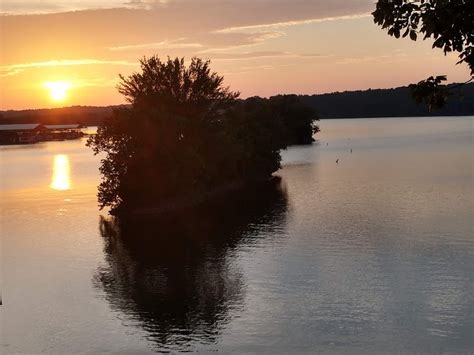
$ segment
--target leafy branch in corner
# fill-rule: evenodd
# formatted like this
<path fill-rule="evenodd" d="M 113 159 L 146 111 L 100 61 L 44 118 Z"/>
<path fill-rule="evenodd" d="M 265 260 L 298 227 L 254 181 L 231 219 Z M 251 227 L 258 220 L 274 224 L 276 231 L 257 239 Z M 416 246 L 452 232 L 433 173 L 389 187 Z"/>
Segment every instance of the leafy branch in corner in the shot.
<path fill-rule="evenodd" d="M 375 23 L 388 31 L 389 35 L 397 38 L 409 36 L 411 40 L 416 41 L 421 33 L 423 40 L 431 38 L 434 40 L 432 47 L 442 49 L 445 55 L 450 52 L 459 52 L 459 60 L 457 64 L 467 64 L 470 70 L 471 78 L 465 83 L 460 84 L 461 86 L 474 80 L 474 0 L 377 0 L 376 9 L 372 14 Z M 448 79 L 444 75 L 430 77 L 416 84 L 410 85 L 413 96 L 417 102 L 424 102 L 431 110 L 443 107 L 451 94 L 452 87 L 441 84 Z"/>

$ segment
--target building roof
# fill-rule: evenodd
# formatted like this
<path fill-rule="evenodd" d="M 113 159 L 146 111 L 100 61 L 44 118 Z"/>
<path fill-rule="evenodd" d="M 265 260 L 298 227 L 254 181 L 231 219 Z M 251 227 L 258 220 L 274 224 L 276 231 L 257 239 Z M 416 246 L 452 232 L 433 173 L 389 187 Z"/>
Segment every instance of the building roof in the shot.
<path fill-rule="evenodd" d="M 0 131 L 17 131 L 30 130 L 34 130 L 40 128 L 44 128 L 44 126 L 40 124 L 36 123 L 32 124 L 0 124 Z"/>
<path fill-rule="evenodd" d="M 84 127 L 80 124 L 64 124 L 62 125 L 46 125 L 44 126 L 48 129 L 54 130 L 69 129 L 78 129 Z"/>

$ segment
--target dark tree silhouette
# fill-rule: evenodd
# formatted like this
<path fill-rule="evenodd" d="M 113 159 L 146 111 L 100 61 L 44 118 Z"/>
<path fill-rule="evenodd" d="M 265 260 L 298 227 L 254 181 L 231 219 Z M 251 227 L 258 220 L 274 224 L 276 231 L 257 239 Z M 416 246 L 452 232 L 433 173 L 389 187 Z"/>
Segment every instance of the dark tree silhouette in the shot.
<path fill-rule="evenodd" d="M 190 64 L 187 68 L 183 59 L 169 59 L 163 63 L 157 56 L 141 59 L 141 72 L 134 73 L 128 77 L 120 76 L 121 80 L 118 89 L 132 105 L 119 109 L 98 128 L 97 134 L 89 139 L 88 144 L 96 154 L 103 151 L 108 155 L 102 162 L 100 170 L 103 175 L 103 180 L 99 187 L 99 201 L 102 207 L 109 206 L 113 209 L 126 206 L 130 207 L 143 205 L 151 201 L 202 188 L 213 176 L 210 171 L 212 163 L 217 164 L 218 146 L 216 131 L 220 130 L 223 115 L 239 95 L 223 86 L 223 78 L 210 70 L 210 63 L 197 58 L 192 59 Z"/>
<path fill-rule="evenodd" d="M 315 110 L 311 107 L 303 103 L 300 97 L 296 95 L 279 95 L 270 97 L 270 101 L 277 111 L 277 114 L 282 118 L 288 145 L 311 144 L 314 140 L 313 136 L 320 131 L 319 127 L 314 122 L 319 120 Z"/>
<path fill-rule="evenodd" d="M 210 61 L 204 61 L 198 58 L 192 58 L 190 65 L 186 67 L 183 58 L 168 59 L 165 63 L 156 56 L 140 59 L 142 73 L 134 73 L 128 77 L 120 76 L 122 81 L 117 88 L 134 107 L 150 109 L 157 109 L 168 114 L 173 113 L 181 116 L 192 117 L 196 120 L 202 120 L 211 121 L 217 119 L 221 114 L 221 110 L 225 108 L 239 96 L 239 92 L 231 92 L 228 87 L 223 87 L 223 77 L 211 71 L 210 66 Z"/>
<path fill-rule="evenodd" d="M 419 34 L 423 35 L 424 40 L 430 38 L 434 39 L 433 48 L 441 48 L 445 54 L 449 52 L 459 52 L 459 64 L 464 63 L 468 65 L 471 71 L 471 78 L 467 82 L 474 80 L 474 0 L 378 0 L 375 11 L 373 12 L 374 22 L 383 28 L 388 30 L 388 34 L 397 38 L 409 36 L 413 41 L 417 40 Z M 418 102 L 425 102 L 432 109 L 437 109 L 444 106 L 450 93 L 446 86 L 442 84 L 447 79 L 445 75 L 438 75 L 429 78 L 411 86 L 414 99 Z"/>
<path fill-rule="evenodd" d="M 141 71 L 126 77 L 121 76 L 121 82 L 118 89 L 132 105 L 117 110 L 99 126 L 97 134 L 90 137 L 87 144 L 97 153 L 106 152 L 106 158 L 102 160 L 100 170 L 103 176 L 98 195 L 101 207 L 109 206 L 113 212 L 152 208 L 158 205 L 177 205 L 189 198 L 198 200 L 226 186 L 236 186 L 269 179 L 274 172 L 280 168 L 280 150 L 299 140 L 309 141 L 315 129 L 312 124 L 315 117 L 312 110 L 308 109 L 295 97 L 280 97 L 272 100 L 256 98 L 241 101 L 236 100 L 239 94 L 223 86 L 223 77 L 211 71 L 209 62 L 194 57 L 188 67 L 179 57 L 162 62 L 157 56 L 140 60 Z"/>

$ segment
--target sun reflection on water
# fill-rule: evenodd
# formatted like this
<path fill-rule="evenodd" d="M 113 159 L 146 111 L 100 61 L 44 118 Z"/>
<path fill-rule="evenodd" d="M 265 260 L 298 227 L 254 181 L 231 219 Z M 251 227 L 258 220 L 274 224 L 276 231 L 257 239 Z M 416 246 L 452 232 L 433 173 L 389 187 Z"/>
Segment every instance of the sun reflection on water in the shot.
<path fill-rule="evenodd" d="M 59 154 L 54 156 L 53 170 L 53 174 L 52 179 L 50 186 L 52 189 L 59 190 L 68 190 L 71 188 L 70 171 L 70 165 L 68 156 L 63 154 Z"/>

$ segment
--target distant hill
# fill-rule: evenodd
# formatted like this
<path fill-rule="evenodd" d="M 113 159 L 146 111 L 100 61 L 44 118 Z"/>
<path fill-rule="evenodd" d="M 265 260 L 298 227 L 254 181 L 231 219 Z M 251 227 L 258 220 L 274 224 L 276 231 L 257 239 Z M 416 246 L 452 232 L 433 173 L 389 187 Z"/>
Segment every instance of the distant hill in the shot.
<path fill-rule="evenodd" d="M 340 92 L 318 95 L 307 95 L 301 96 L 304 102 L 316 110 L 319 114 L 321 118 L 330 118 L 397 117 L 438 116 L 451 116 L 474 115 L 474 83 L 464 86 L 460 92 L 464 95 L 461 97 L 457 94 L 452 96 L 449 100 L 447 106 L 441 110 L 430 113 L 425 105 L 419 105 L 412 99 L 409 87 L 401 87 L 393 89 L 377 89 L 373 90 Z"/>
<path fill-rule="evenodd" d="M 302 100 L 317 111 L 320 117 L 324 119 L 335 118 L 392 117 L 441 116 L 451 116 L 474 115 L 474 83 L 463 86 L 462 96 L 456 95 L 450 98 L 446 107 L 442 110 L 430 113 L 425 105 L 417 105 L 412 98 L 408 87 L 402 87 L 391 89 L 379 89 L 360 91 L 351 91 L 314 95 L 301 95 Z M 12 111 L 0 111 L 0 124 L 19 123 L 63 124 L 80 123 L 88 126 L 97 125 L 106 117 L 112 114 L 113 109 L 118 106 L 95 107 L 91 106 L 73 106 L 64 108 Z"/>
<path fill-rule="evenodd" d="M 93 126 L 99 124 L 103 119 L 112 114 L 113 108 L 119 106 L 94 107 L 96 106 L 71 106 L 71 107 L 48 109 L 24 110 L 16 111 L 12 110 L 6 111 L 0 111 L 0 124 L 40 123 L 43 124 L 66 124 L 79 123 L 88 126 Z"/>

